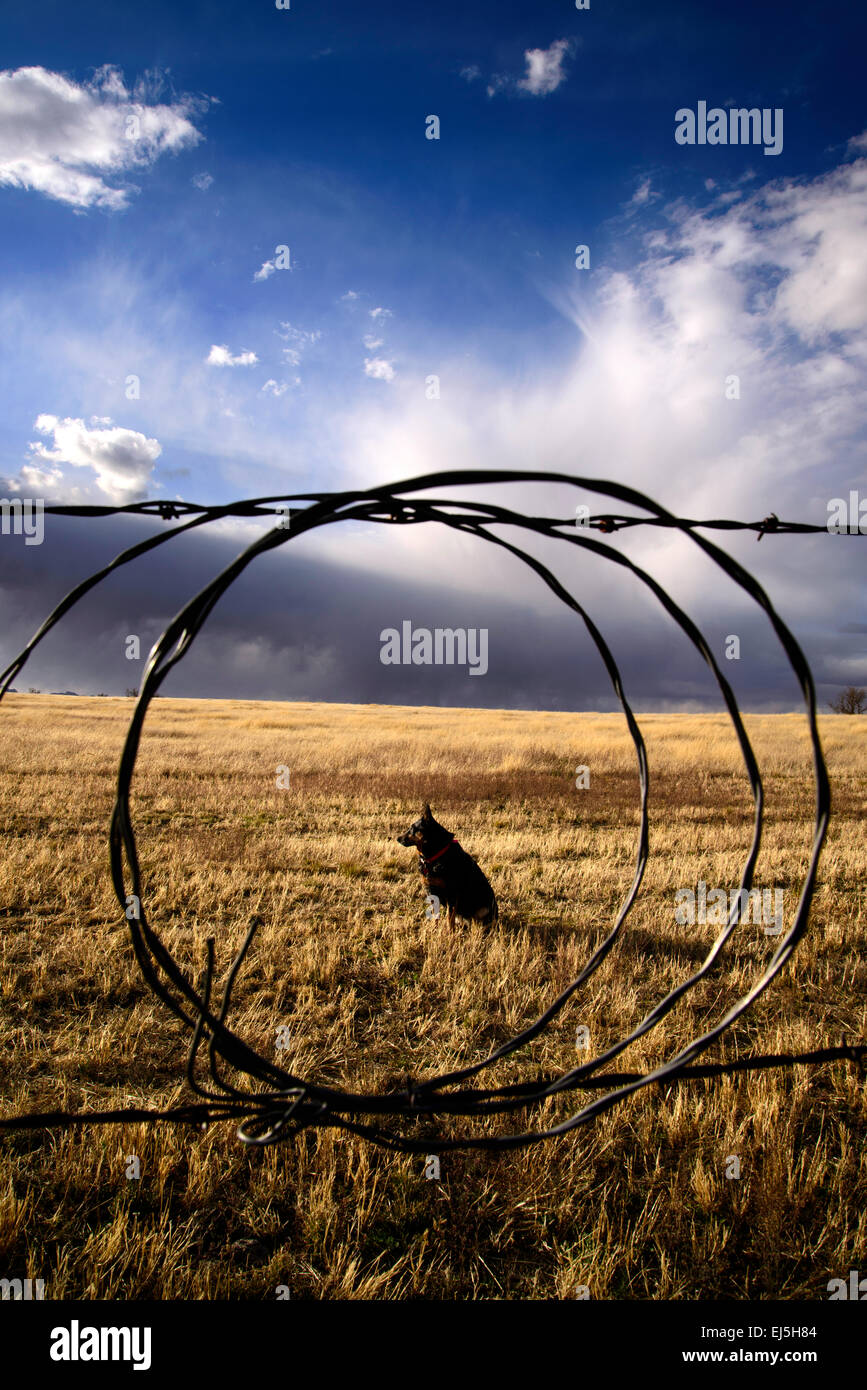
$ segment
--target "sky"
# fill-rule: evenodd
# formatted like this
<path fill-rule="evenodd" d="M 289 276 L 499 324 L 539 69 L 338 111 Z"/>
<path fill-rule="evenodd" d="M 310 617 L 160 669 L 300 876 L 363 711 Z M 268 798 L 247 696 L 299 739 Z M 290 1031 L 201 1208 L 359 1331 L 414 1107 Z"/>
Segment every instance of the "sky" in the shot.
<path fill-rule="evenodd" d="M 49 4 L 0 16 L 0 498 L 121 505 L 159 497 L 213 504 L 254 496 L 363 487 L 448 468 L 544 469 L 629 483 L 680 515 L 826 522 L 832 498 L 867 497 L 864 457 L 867 354 L 867 128 L 863 76 L 865 17 L 852 3 L 690 3 L 441 3 L 436 6 L 244 3 Z M 396 528 L 340 522 L 258 559 L 218 605 L 188 656 L 165 681 L 165 695 L 493 707 L 614 709 L 609 681 L 580 623 L 513 557 L 433 525 Z M 224 520 L 136 562 L 93 591 L 50 635 L 17 680 L 17 688 L 117 693 L 138 685 L 149 647 L 180 607 L 268 525 Z M 756 574 L 806 652 L 823 702 L 848 684 L 867 685 L 866 543 L 854 536 L 764 537 L 710 533 Z M 536 546 L 606 634 L 638 710 L 718 708 L 720 696 L 696 654 L 647 594 L 613 567 L 554 543 Z M 636 528 L 609 541 L 661 581 L 701 626 L 747 710 L 797 709 L 800 695 L 764 617 L 682 537 Z M 111 556 L 167 524 L 128 516 L 103 520 L 46 517 L 43 544 L 29 546 L 10 524 L 0 539 L 1 661 L 9 661 L 68 589 Z M 487 666 L 382 662 L 384 632 L 403 625 L 487 633 Z M 589 497 L 578 488 L 516 483 L 461 494 L 564 519 Z M 139 635 L 142 658 L 127 659 L 128 635 Z"/>

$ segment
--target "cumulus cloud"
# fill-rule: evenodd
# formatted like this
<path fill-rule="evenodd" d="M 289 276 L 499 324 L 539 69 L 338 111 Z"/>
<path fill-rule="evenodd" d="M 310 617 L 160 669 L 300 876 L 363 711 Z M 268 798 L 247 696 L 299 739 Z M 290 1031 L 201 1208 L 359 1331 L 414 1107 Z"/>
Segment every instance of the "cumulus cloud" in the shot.
<path fill-rule="evenodd" d="M 280 397 L 288 388 L 288 384 L 284 382 L 279 383 L 272 378 L 265 382 L 261 389 L 262 392 L 270 394 L 276 397 Z"/>
<path fill-rule="evenodd" d="M 197 144 L 203 138 L 190 119 L 203 110 L 203 102 L 184 97 L 170 105 L 145 103 L 143 85 L 130 95 L 119 70 L 109 65 L 100 69 L 89 83 L 80 84 L 63 75 L 35 66 L 0 72 L 0 184 L 36 191 L 79 210 L 94 207 L 117 211 L 127 206 L 132 188 L 120 181 L 127 170 L 151 166 L 165 151 L 174 153 Z"/>
<path fill-rule="evenodd" d="M 57 465 L 67 464 L 94 469 L 97 487 L 113 501 L 120 504 L 141 498 L 144 494 L 156 460 L 162 453 L 160 442 L 137 431 L 113 425 L 108 417 L 92 417 L 89 428 L 82 419 L 70 418 L 61 419 L 49 414 L 39 414 L 34 427 L 42 434 L 53 437 L 53 448 L 39 441 L 29 443 L 32 457 L 53 465 L 49 470 L 40 470 L 37 465 L 28 465 L 21 471 L 29 481 L 37 482 L 40 477 L 55 490 L 63 475 Z"/>
<path fill-rule="evenodd" d="M 359 293 L 353 290 L 349 290 L 339 298 L 344 302 L 353 302 L 359 298 Z"/>
<path fill-rule="evenodd" d="M 371 359 L 365 359 L 364 366 L 365 375 L 374 379 L 390 382 L 394 379 L 395 374 L 392 362 L 381 358 L 375 358 Z"/>
<path fill-rule="evenodd" d="M 392 317 L 392 311 L 383 307 L 375 307 L 369 311 L 370 317 L 379 320 L 383 320 Z"/>
<path fill-rule="evenodd" d="M 274 257 L 263 262 L 259 270 L 254 273 L 253 282 L 261 282 L 267 280 L 278 270 L 287 269 L 291 271 L 296 268 L 296 263 L 291 261 L 290 249 L 288 245 L 282 244 L 276 247 Z"/>
<path fill-rule="evenodd" d="M 368 351 L 372 351 L 382 346 L 384 340 L 372 334 L 368 334 L 364 336 L 363 341 L 365 347 Z"/>
<path fill-rule="evenodd" d="M 487 87 L 487 93 L 490 98 L 500 91 L 513 91 L 535 96 L 545 96 L 555 91 L 566 80 L 565 59 L 574 52 L 575 44 L 572 39 L 560 39 L 555 41 L 546 49 L 526 49 L 524 55 L 526 67 L 525 75 L 518 80 L 507 74 L 493 74 Z"/>
<path fill-rule="evenodd" d="M 258 358 L 254 351 L 244 350 L 238 355 L 233 356 L 226 345 L 212 345 L 208 356 L 205 360 L 208 365 L 224 367 L 245 366 L 253 365 L 258 362 Z"/>
<path fill-rule="evenodd" d="M 731 204 L 722 193 L 698 207 L 679 198 L 655 204 L 654 232 L 629 269 L 600 273 L 593 290 L 581 277 L 542 289 L 576 331 L 576 349 L 568 360 L 519 377 L 457 359 L 440 367 L 447 388 L 433 413 L 422 391 L 369 393 L 345 423 L 345 485 L 386 481 L 449 468 L 478 468 L 491 460 L 504 469 L 538 468 L 622 480 L 686 515 L 758 518 L 768 515 L 826 523 L 828 498 L 843 497 L 862 480 L 867 411 L 867 157 L 844 163 L 819 177 L 772 180 Z M 774 550 L 726 537 L 722 541 L 769 583 L 784 612 L 806 631 L 825 632 L 830 612 L 842 619 L 859 617 L 858 577 L 841 561 L 841 578 L 817 583 L 827 559 L 821 538 Z M 617 542 L 651 569 L 686 607 L 720 615 L 719 578 L 675 538 L 637 529 Z M 507 489 L 509 504 L 559 515 L 550 491 L 528 486 Z M 563 490 L 564 516 L 581 497 Z M 491 586 L 502 590 L 502 574 L 491 569 Z M 590 495 L 591 510 L 605 511 L 607 503 Z M 396 537 L 395 563 L 406 563 Z M 423 534 L 406 544 L 426 545 Z"/>
<path fill-rule="evenodd" d="M 867 294 L 867 261 L 862 253 L 867 222 L 867 158 L 859 158 L 812 180 L 774 180 L 746 197 L 721 193 L 709 208 L 699 211 L 675 204 L 670 211 L 671 230 L 655 237 L 654 251 L 639 274 L 645 291 L 660 293 L 672 328 L 685 345 L 706 349 L 716 340 L 735 344 L 739 356 L 747 342 L 765 371 L 790 348 L 793 333 L 803 349 L 819 348 L 829 353 L 845 376 L 864 355 Z M 850 335 L 850 343 L 831 342 L 834 335 Z"/>
<path fill-rule="evenodd" d="M 518 89 L 533 95 L 546 95 L 556 90 L 566 78 L 564 63 L 567 56 L 571 54 L 573 46 L 571 40 L 561 39 L 553 42 L 548 49 L 533 49 L 525 51 L 526 73 L 525 77 L 517 82 Z"/>

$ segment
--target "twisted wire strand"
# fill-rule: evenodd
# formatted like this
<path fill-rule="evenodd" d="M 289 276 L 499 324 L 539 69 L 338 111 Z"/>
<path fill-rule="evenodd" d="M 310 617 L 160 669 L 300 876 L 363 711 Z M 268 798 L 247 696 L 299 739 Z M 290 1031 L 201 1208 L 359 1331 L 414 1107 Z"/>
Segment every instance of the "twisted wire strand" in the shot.
<path fill-rule="evenodd" d="M 0 677 L 0 699 L 43 637 L 81 597 L 113 571 L 188 530 L 228 517 L 282 517 L 278 525 L 255 540 L 178 612 L 151 650 L 121 757 L 109 837 L 112 881 L 129 929 L 136 960 L 148 986 L 192 1033 L 186 1072 L 189 1087 L 204 1103 L 157 1111 L 136 1107 L 93 1113 L 55 1111 L 0 1119 L 0 1128 L 11 1129 L 149 1120 L 202 1125 L 230 1118 L 242 1121 L 238 1133 L 245 1143 L 259 1147 L 284 1140 L 305 1126 L 330 1126 L 354 1133 L 383 1147 L 408 1152 L 470 1148 L 520 1148 L 570 1131 L 647 1085 L 676 1083 L 744 1071 L 848 1059 L 863 1066 L 867 1046 L 847 1044 L 800 1054 L 776 1054 L 694 1066 L 688 1065 L 745 1013 L 781 970 L 805 933 L 830 812 L 830 789 L 817 726 L 815 688 L 806 658 L 763 589 L 742 565 L 696 531 L 704 529 L 756 531 L 759 541 L 767 534 L 829 533 L 826 526 L 781 521 L 774 514 L 760 522 L 679 518 L 635 489 L 613 482 L 545 471 L 456 470 L 415 477 L 388 487 L 255 498 L 216 507 L 161 501 L 114 507 L 50 505 L 45 513 L 92 517 L 133 514 L 186 522 L 128 548 L 69 592 Z M 227 1025 L 232 990 L 260 923 L 255 917 L 231 965 L 217 1012 L 211 1006 L 215 953 L 214 937 L 207 938 L 204 981 L 198 990 L 167 949 L 144 909 L 129 794 L 147 709 L 171 669 L 183 659 L 219 599 L 254 559 L 306 533 L 341 520 L 392 525 L 438 523 L 498 546 L 527 564 L 565 605 L 581 617 L 609 675 L 635 748 L 640 790 L 640 821 L 633 880 L 610 930 L 581 971 L 534 1022 L 476 1063 L 382 1095 L 355 1093 L 304 1081 L 256 1052 Z M 753 832 L 730 917 L 697 971 L 667 994 L 628 1035 L 591 1060 L 560 1075 L 487 1089 L 463 1084 L 538 1037 L 601 964 L 615 944 L 639 892 L 649 855 L 649 773 L 644 741 L 611 650 L 587 611 L 540 560 L 490 530 L 492 526 L 509 526 L 580 547 L 622 567 L 647 586 L 698 651 L 715 678 L 738 739 L 755 808 Z M 815 810 L 810 861 L 792 925 L 756 982 L 717 1022 L 670 1059 L 647 1072 L 597 1072 L 652 1029 L 715 967 L 740 918 L 761 845 L 764 802 L 760 771 L 732 691 L 700 630 L 655 579 L 633 561 L 585 532 L 609 534 L 641 524 L 681 530 L 766 613 L 801 688 L 810 731 L 815 789 Z M 434 489 L 517 482 L 568 484 L 644 510 L 649 516 L 596 513 L 576 528 L 574 518 L 531 517 L 497 504 L 413 495 Z M 376 1115 L 414 1123 L 452 1115 L 480 1119 L 504 1112 L 537 1110 L 558 1093 L 608 1089 L 557 1125 L 510 1134 L 412 1135 L 368 1123 Z M 243 1089 L 227 1081 L 218 1071 L 218 1059 L 268 1090 Z M 207 1037 L 208 1089 L 196 1077 L 199 1050 Z M 287 503 L 308 503 L 285 520 Z"/>

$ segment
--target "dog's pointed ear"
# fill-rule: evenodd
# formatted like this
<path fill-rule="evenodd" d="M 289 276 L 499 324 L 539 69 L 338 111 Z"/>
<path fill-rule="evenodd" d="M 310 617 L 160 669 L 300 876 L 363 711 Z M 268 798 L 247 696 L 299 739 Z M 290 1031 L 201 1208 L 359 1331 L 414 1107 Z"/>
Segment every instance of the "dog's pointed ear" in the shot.
<path fill-rule="evenodd" d="M 427 803 L 425 803 L 422 813 L 422 819 L 428 820 L 432 820 L 432 815 L 430 805 Z"/>

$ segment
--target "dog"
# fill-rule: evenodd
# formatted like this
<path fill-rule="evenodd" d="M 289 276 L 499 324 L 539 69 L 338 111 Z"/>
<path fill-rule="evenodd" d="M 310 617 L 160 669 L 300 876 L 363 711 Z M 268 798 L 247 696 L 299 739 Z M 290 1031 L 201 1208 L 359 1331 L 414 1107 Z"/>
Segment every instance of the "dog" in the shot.
<path fill-rule="evenodd" d="M 445 829 L 432 815 L 430 806 L 426 803 L 420 817 L 405 834 L 396 837 L 401 846 L 417 848 L 419 856 L 419 869 L 428 892 L 447 908 L 449 926 L 453 926 L 456 915 L 467 921 L 475 921 L 488 925 L 498 920 L 498 905 L 491 885 L 474 858 L 463 849 L 451 832 Z"/>

